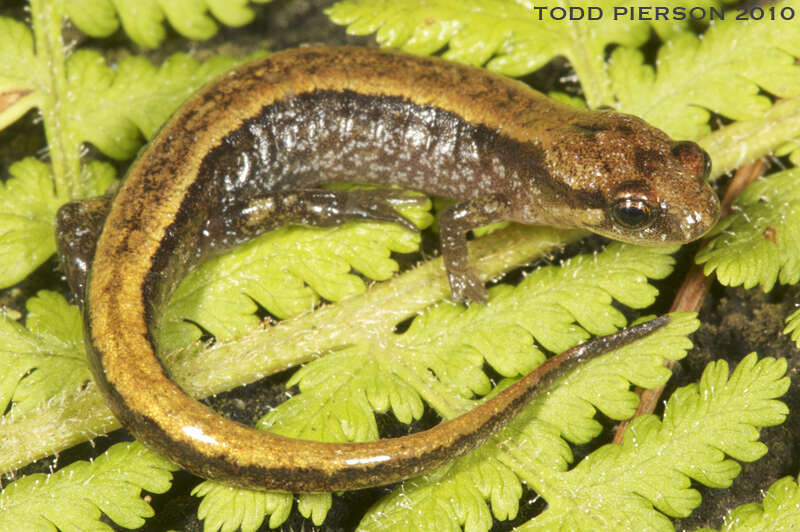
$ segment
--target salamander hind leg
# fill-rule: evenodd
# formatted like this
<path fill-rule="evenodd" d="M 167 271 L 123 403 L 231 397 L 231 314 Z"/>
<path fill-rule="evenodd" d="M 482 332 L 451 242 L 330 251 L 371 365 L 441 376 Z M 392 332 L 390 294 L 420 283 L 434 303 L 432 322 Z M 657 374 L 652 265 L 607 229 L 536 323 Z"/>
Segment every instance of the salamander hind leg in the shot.
<path fill-rule="evenodd" d="M 112 198 L 108 196 L 102 196 L 73 202 L 63 205 L 59 210 L 56 217 L 56 241 L 61 263 L 61 268 L 79 304 L 83 307 L 88 270 L 93 260 L 98 239 L 111 205 Z"/>
<path fill-rule="evenodd" d="M 450 285 L 453 298 L 458 301 L 473 302 L 484 302 L 488 295 L 483 283 L 479 278 L 474 268 L 469 262 L 467 248 L 466 233 L 473 228 L 509 219 L 510 210 L 508 201 L 500 195 L 492 195 L 484 198 L 459 203 L 450 207 L 441 214 L 439 224 L 442 254 Z"/>
<path fill-rule="evenodd" d="M 254 235 L 276 227 L 288 224 L 296 224 L 323 227 L 335 226 L 351 220 L 371 220 L 399 224 L 412 231 L 418 231 L 417 227 L 409 220 L 402 216 L 393 206 L 427 201 L 422 197 L 409 196 L 408 192 L 400 190 L 355 190 L 351 191 L 314 189 L 302 189 L 293 191 L 277 192 L 253 199 L 242 209 L 241 230 L 248 235 Z"/>

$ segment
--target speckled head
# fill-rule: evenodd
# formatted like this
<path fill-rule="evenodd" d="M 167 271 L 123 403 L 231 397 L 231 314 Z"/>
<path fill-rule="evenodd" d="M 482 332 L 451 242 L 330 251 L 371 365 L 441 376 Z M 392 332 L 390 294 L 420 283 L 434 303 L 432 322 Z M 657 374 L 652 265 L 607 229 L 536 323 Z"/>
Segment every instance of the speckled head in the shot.
<path fill-rule="evenodd" d="M 685 243 L 699 238 L 709 231 L 719 218 L 720 206 L 718 198 L 706 181 L 710 172 L 711 162 L 706 152 L 695 143 L 688 141 L 674 141 L 664 133 L 636 117 L 603 111 L 576 113 L 574 119 L 553 137 L 561 141 L 556 142 L 548 165 L 557 179 L 567 184 L 577 197 L 583 198 L 586 210 L 581 222 L 582 227 L 616 240 L 655 245 Z"/>

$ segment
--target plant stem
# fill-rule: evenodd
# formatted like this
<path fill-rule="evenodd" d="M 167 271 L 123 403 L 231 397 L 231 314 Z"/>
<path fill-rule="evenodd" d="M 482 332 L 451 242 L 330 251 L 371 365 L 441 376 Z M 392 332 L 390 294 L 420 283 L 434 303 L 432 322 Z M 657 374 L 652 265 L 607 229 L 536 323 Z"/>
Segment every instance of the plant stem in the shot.
<path fill-rule="evenodd" d="M 39 109 L 43 120 L 53 174 L 55 195 L 59 200 L 66 201 L 77 196 L 80 190 L 80 146 L 72 137 L 69 132 L 66 106 L 61 103 L 68 95 L 66 73 L 66 56 L 61 30 L 61 26 L 64 15 L 62 2 L 47 0 L 31 0 L 30 5 L 37 62 L 47 65 L 44 71 L 46 75 L 41 88 L 42 97 Z"/>

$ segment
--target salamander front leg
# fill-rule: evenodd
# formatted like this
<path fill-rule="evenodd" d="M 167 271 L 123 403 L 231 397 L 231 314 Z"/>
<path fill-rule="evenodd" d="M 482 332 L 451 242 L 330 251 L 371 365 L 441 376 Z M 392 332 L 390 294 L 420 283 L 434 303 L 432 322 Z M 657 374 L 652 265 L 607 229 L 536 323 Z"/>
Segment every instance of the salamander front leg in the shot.
<path fill-rule="evenodd" d="M 446 268 L 453 297 L 458 301 L 477 302 L 485 301 L 488 295 L 474 268 L 469 264 L 466 237 L 468 231 L 477 227 L 509 219 L 510 209 L 507 199 L 499 195 L 492 195 L 480 199 L 459 203 L 445 210 L 440 217 L 439 224 L 442 256 Z"/>

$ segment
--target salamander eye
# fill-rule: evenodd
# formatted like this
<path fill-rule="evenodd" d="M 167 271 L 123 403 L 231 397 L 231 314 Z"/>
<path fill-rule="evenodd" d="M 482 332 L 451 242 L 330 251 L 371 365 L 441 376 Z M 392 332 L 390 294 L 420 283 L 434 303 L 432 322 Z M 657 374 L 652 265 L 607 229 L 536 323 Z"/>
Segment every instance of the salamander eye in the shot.
<path fill-rule="evenodd" d="M 672 147 L 672 152 L 674 156 L 678 158 L 683 166 L 691 169 L 694 175 L 700 180 L 706 180 L 711 171 L 711 160 L 707 153 L 695 143 L 690 141 L 681 141 L 675 143 Z"/>
<path fill-rule="evenodd" d="M 617 224 L 627 229 L 642 229 L 651 224 L 654 218 L 653 214 L 653 210 L 647 202 L 642 199 L 633 197 L 624 197 L 616 200 L 611 207 L 610 214 L 613 221 Z"/>

